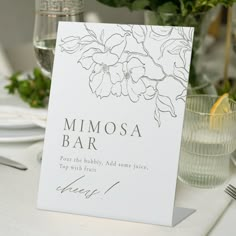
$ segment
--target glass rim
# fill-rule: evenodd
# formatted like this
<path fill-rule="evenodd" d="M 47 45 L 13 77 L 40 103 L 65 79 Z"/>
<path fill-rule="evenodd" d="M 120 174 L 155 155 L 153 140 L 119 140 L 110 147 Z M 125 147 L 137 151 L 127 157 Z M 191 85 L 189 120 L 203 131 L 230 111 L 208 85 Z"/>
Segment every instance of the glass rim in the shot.
<path fill-rule="evenodd" d="M 217 113 L 212 115 L 212 113 L 211 115 L 209 110 L 209 113 L 203 112 L 194 111 L 194 110 L 188 108 L 186 104 L 186 106 L 185 110 L 194 114 L 204 116 L 214 116 L 218 117 L 229 116 L 236 115 L 236 109 L 230 112 L 226 113 Z M 187 99 L 189 98 L 206 97 L 210 98 L 214 98 L 216 99 L 220 97 L 219 95 L 208 95 L 203 94 L 199 95 L 187 95 L 186 99 L 186 103 L 187 103 Z M 229 98 L 230 104 L 231 104 L 235 105 L 236 108 L 236 102 L 236 101 L 232 100 L 234 99 Z"/>
<path fill-rule="evenodd" d="M 192 91 L 196 91 L 202 89 L 203 89 L 209 86 L 214 85 L 214 83 L 210 81 L 205 81 L 205 82 L 197 86 L 193 87 L 192 88 L 189 83 L 189 87 L 188 85 L 187 90 Z M 190 94 L 189 96 L 191 96 Z M 192 96 L 194 96 L 193 94 Z"/>

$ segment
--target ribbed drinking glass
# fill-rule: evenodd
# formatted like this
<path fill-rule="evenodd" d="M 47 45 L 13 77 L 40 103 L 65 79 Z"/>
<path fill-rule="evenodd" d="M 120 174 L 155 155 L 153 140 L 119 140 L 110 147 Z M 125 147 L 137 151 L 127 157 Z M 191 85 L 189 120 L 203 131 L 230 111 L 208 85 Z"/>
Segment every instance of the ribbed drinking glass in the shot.
<path fill-rule="evenodd" d="M 236 103 L 230 99 L 230 111 L 222 114 L 210 114 L 210 110 L 217 100 L 218 96 L 200 95 L 192 96 L 188 96 L 187 100 L 184 125 L 181 149 L 181 156 L 179 170 L 179 179 L 183 182 L 197 187 L 208 188 L 213 188 L 225 182 L 230 175 L 230 157 L 236 148 Z"/>

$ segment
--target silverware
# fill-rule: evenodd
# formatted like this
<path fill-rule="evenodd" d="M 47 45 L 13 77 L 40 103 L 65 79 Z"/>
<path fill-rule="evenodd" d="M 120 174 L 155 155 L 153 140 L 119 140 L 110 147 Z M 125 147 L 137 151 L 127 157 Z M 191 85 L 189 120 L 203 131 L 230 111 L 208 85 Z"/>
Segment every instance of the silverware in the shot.
<path fill-rule="evenodd" d="M 236 200 L 236 187 L 234 187 L 234 186 L 230 184 L 226 187 L 225 192 L 235 200 Z"/>
<path fill-rule="evenodd" d="M 20 170 L 24 170 L 24 171 L 28 169 L 27 167 L 22 164 L 12 160 L 4 157 L 2 156 L 0 156 L 0 164 L 15 168 Z"/>

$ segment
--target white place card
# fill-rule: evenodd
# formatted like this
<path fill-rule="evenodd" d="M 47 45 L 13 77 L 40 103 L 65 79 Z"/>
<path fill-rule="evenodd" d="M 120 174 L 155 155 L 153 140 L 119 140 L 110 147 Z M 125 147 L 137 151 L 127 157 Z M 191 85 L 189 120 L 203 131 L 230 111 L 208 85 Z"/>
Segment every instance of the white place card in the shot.
<path fill-rule="evenodd" d="M 42 209 L 115 219 L 172 226 L 194 211 L 186 209 L 174 208 L 177 175 L 183 122 L 193 37 L 193 28 L 177 27 L 83 23 L 72 23 L 60 22 L 58 33 L 48 117 L 39 190 L 38 208 Z"/>

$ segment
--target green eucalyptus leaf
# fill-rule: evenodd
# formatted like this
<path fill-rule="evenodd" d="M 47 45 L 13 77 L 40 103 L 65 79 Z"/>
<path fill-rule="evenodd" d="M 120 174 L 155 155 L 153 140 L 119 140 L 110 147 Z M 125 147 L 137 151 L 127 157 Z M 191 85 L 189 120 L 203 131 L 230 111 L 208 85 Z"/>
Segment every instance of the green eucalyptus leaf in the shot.
<path fill-rule="evenodd" d="M 168 2 L 158 7 L 158 12 L 163 13 L 169 13 L 176 14 L 178 9 L 178 7 L 172 2 Z"/>
<path fill-rule="evenodd" d="M 96 0 L 99 2 L 112 7 L 127 7 L 131 9 L 132 3 L 136 0 Z"/>
<path fill-rule="evenodd" d="M 44 76 L 40 69 L 36 68 L 33 72 L 33 76 L 29 75 L 26 78 L 22 80 L 21 77 L 22 74 L 20 73 L 13 74 L 9 79 L 10 83 L 4 88 L 7 89 L 9 93 L 13 94 L 17 92 L 22 100 L 26 102 L 32 107 L 43 107 L 47 106 L 47 104 L 49 97 L 51 81 L 48 77 Z"/>
<path fill-rule="evenodd" d="M 149 5 L 149 0 L 137 0 L 133 2 L 131 7 L 133 11 L 134 10 L 139 10 L 146 9 Z"/>
<path fill-rule="evenodd" d="M 176 13 L 180 14 L 183 16 L 189 15 L 190 14 L 204 12 L 220 4 L 225 6 L 226 7 L 232 6 L 236 1 L 236 0 L 170 0 L 116 0 L 96 0 L 99 2 L 112 7 L 126 7 L 130 9 L 131 10 L 138 10 L 142 9 L 151 10 L 155 12 Z"/>

